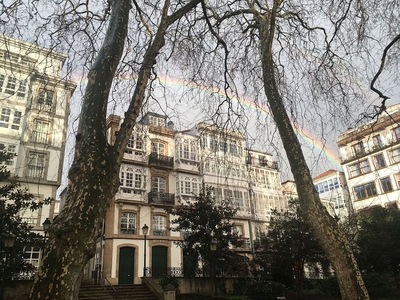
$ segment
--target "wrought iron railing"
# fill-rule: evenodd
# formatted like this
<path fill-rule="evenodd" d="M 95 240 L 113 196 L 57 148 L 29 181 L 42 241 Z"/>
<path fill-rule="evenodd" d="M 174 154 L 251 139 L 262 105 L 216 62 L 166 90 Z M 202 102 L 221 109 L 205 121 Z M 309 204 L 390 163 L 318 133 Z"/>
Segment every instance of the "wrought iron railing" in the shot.
<path fill-rule="evenodd" d="M 152 233 L 153 233 L 154 236 L 167 236 L 167 230 L 165 229 L 153 229 Z"/>
<path fill-rule="evenodd" d="M 145 271 L 146 273 L 146 277 L 162 277 L 166 275 L 177 277 L 209 277 L 213 274 L 211 269 L 206 267 L 202 268 L 197 268 L 190 270 L 186 271 L 188 274 L 185 274 L 185 269 L 181 267 L 177 267 L 157 268 L 148 267 Z M 248 267 L 242 267 L 235 269 L 233 268 L 217 269 L 213 271 L 216 272 L 216 276 L 221 277 L 243 277 L 248 276 Z"/>
<path fill-rule="evenodd" d="M 174 205 L 175 194 L 165 193 L 157 192 L 153 192 L 153 191 L 148 193 L 148 202 L 151 203 L 156 203 L 169 204 Z"/>
<path fill-rule="evenodd" d="M 155 152 L 152 152 L 149 156 L 149 164 L 152 165 L 162 166 L 164 167 L 173 168 L 174 166 L 174 158 L 169 156 L 162 155 Z"/>

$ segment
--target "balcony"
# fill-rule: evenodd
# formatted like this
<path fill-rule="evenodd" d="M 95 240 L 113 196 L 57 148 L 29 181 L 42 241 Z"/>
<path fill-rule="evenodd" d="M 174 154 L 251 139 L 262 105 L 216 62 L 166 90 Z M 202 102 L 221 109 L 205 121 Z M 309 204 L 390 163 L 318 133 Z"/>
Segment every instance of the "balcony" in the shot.
<path fill-rule="evenodd" d="M 161 155 L 155 152 L 152 152 L 149 156 L 149 165 L 157 166 L 161 167 L 172 168 L 174 167 L 174 158 L 169 156 Z"/>
<path fill-rule="evenodd" d="M 239 246 L 233 247 L 235 249 L 239 249 L 237 248 L 244 249 L 251 249 L 251 242 L 249 238 L 240 238 L 238 239 L 239 243 Z"/>
<path fill-rule="evenodd" d="M 155 192 L 151 191 L 153 192 L 149 192 L 148 197 L 148 203 L 152 203 L 167 204 L 174 205 L 174 202 L 175 194 L 165 193 L 159 192 Z"/>
<path fill-rule="evenodd" d="M 252 165 L 262 167 L 266 167 L 271 169 L 275 169 L 278 170 L 278 164 L 276 161 L 260 160 L 256 159 L 252 157 L 247 157 L 246 160 L 246 164 L 248 165 Z"/>

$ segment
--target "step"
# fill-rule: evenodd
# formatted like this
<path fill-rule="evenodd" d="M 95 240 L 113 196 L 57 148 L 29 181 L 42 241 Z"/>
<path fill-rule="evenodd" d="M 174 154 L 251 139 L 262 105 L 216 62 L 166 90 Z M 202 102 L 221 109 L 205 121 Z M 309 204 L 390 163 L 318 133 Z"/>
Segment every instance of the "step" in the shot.
<path fill-rule="evenodd" d="M 144 285 L 124 285 L 114 286 L 115 289 L 118 290 L 118 300 L 157 300 L 157 297 Z M 114 299 L 116 299 L 115 292 L 111 286 L 95 286 L 85 285 L 81 287 L 79 295 L 79 300 L 108 300 L 113 299 L 111 295 L 114 295 Z"/>

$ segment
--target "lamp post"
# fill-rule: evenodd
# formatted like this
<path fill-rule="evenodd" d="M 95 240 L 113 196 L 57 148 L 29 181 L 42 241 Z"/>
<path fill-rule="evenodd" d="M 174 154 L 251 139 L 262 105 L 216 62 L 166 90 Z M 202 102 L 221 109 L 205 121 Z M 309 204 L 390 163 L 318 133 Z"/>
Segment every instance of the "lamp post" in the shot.
<path fill-rule="evenodd" d="M 211 274 L 212 281 L 214 282 L 214 295 L 217 295 L 217 286 L 216 279 L 215 262 L 216 262 L 215 257 L 215 252 L 217 249 L 217 240 L 213 237 L 210 244 L 210 249 L 212 253 L 212 259 Z"/>
<path fill-rule="evenodd" d="M 0 300 L 3 300 L 4 298 L 5 282 L 7 278 L 8 258 L 8 250 L 12 248 L 14 245 L 16 238 L 13 234 L 10 234 L 4 238 L 4 247 L 5 257 L 4 266 L 2 272 L 3 276 L 2 277 L 1 287 L 0 296 L 1 297 Z"/>
<path fill-rule="evenodd" d="M 44 222 L 42 223 L 44 234 L 44 243 L 46 244 L 47 234 L 50 227 L 52 223 L 51 222 L 49 219 L 50 218 L 46 218 Z M 43 252 L 43 256 L 45 253 L 45 247 L 46 245 L 44 245 Z"/>
<path fill-rule="evenodd" d="M 51 224 L 52 224 L 50 220 L 48 219 L 50 218 L 46 218 L 46 219 L 42 224 L 43 227 L 45 240 L 46 240 L 48 230 L 49 230 Z"/>
<path fill-rule="evenodd" d="M 149 227 L 145 224 L 142 228 L 142 232 L 144 236 L 144 260 L 143 273 L 143 277 L 146 277 L 146 239 L 148 232 Z"/>

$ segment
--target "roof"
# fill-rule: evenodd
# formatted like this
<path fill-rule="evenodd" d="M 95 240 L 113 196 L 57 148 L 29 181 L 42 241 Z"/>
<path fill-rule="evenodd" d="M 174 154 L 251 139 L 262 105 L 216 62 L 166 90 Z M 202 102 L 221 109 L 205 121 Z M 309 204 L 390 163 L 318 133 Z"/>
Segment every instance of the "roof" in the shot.
<path fill-rule="evenodd" d="M 313 178 L 314 181 L 327 176 L 330 175 L 331 175 L 338 172 L 339 171 L 331 169 L 329 170 L 328 170 L 318 175 Z"/>

